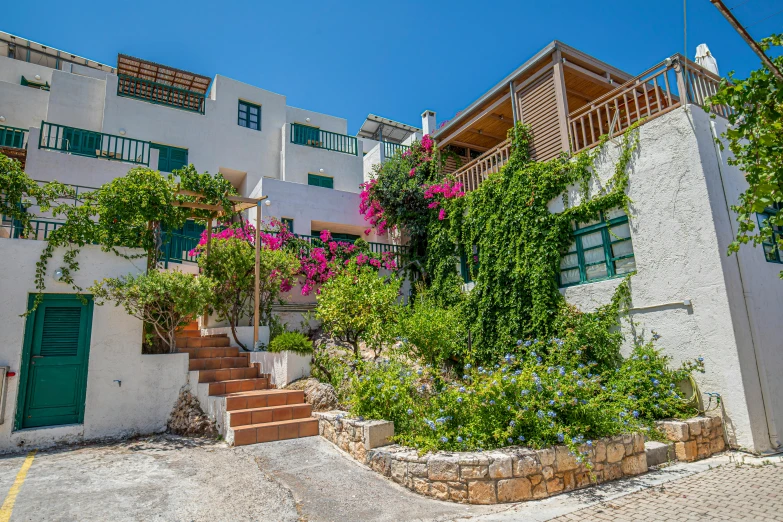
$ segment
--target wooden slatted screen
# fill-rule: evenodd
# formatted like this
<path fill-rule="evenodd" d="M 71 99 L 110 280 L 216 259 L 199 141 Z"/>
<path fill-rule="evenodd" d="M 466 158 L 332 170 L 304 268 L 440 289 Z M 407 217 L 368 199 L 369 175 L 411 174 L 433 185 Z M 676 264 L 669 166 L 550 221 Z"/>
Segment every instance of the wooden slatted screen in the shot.
<path fill-rule="evenodd" d="M 533 134 L 532 151 L 532 158 L 537 161 L 545 161 L 555 157 L 562 151 L 562 146 L 557 107 L 557 101 L 553 71 L 551 70 L 522 89 L 518 94 L 518 105 L 522 122 L 530 125 Z"/>

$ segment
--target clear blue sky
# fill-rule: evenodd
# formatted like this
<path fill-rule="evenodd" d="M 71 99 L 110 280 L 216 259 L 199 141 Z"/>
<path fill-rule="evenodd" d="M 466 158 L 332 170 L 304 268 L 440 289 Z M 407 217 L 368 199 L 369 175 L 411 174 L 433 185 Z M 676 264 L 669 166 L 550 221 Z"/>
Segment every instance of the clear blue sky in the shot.
<path fill-rule="evenodd" d="M 213 77 L 217 73 L 287 96 L 287 104 L 347 118 L 351 135 L 370 112 L 418 126 L 423 109 L 437 110 L 439 121 L 450 118 L 555 38 L 635 75 L 674 53 L 683 51 L 683 0 L 611 1 L 570 0 L 527 2 L 518 0 L 398 2 L 308 0 L 259 2 L 136 0 L 131 2 L 27 1 L 9 0 L 2 10 L 1 30 L 114 66 L 119 52 Z M 688 0 L 688 56 L 692 58 L 697 44 L 706 42 L 716 57 L 722 74 L 732 70 L 743 76 L 760 62 L 708 0 Z M 783 30 L 783 13 L 764 19 L 783 9 L 781 0 L 727 0 L 727 4 L 756 39 Z"/>

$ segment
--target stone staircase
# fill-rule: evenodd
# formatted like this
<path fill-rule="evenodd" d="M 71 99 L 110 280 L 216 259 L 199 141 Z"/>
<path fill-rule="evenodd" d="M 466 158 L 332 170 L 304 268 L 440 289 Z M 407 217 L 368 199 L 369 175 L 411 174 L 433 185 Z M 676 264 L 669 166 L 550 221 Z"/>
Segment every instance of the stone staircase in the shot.
<path fill-rule="evenodd" d="M 203 410 L 215 420 L 219 432 L 229 444 L 236 446 L 318 435 L 318 420 L 311 416 L 311 405 L 304 403 L 304 391 L 274 389 L 268 374 L 261 374 L 258 364 L 250 364 L 249 352 L 239 352 L 239 348 L 230 346 L 228 335 L 201 336 L 197 323 L 191 323 L 176 335 L 177 351 L 189 354 L 190 381 Z"/>

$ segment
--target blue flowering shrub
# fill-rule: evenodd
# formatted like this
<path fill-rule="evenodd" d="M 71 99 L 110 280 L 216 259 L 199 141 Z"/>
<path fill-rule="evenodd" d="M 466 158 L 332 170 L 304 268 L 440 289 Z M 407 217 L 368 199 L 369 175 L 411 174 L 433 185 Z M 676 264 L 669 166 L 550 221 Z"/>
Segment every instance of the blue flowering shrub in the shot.
<path fill-rule="evenodd" d="M 362 363 L 352 377 L 350 401 L 351 413 L 362 417 L 395 421 L 396 442 L 421 450 L 449 450 L 456 451 L 485 450 L 511 445 L 543 447 L 562 442 L 573 449 L 596 438 L 637 431 L 650 426 L 656 418 L 692 416 L 696 412 L 680 395 L 677 383 L 688 377 L 691 371 L 703 368 L 701 362 L 687 363 L 675 371 L 667 367 L 668 360 L 657 352 L 651 343 L 636 347 L 630 357 L 616 365 L 602 364 L 590 359 L 588 351 L 573 347 L 567 339 L 554 338 L 547 341 L 534 340 L 519 343 L 513 351 L 493 365 L 475 366 L 468 363 L 459 371 L 433 368 L 429 364 L 417 370 L 402 360 Z"/>

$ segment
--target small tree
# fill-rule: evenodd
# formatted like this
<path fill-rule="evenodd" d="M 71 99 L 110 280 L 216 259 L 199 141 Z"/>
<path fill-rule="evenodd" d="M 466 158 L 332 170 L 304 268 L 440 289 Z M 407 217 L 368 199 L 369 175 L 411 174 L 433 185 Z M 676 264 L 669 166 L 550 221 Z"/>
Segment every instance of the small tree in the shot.
<path fill-rule="evenodd" d="M 777 242 L 777 248 L 783 252 L 783 235 L 773 234 L 773 227 L 783 227 L 783 84 L 766 66 L 754 71 L 745 79 L 737 79 L 730 72 L 729 81 L 723 80 L 717 94 L 708 99 L 711 105 L 728 105 L 735 110 L 728 118 L 731 125 L 724 134 L 733 155 L 728 161 L 730 165 L 735 165 L 744 172 L 749 188 L 740 195 L 740 204 L 732 207 L 736 213 L 739 226 L 738 235 L 729 248 L 730 253 L 738 252 L 740 245 L 752 241 L 754 245 Z M 783 46 L 783 34 L 777 34 L 764 39 L 759 43 L 763 49 Z M 756 214 L 769 210 L 774 214 L 760 228 L 759 234 L 748 235 L 756 229 Z M 771 59 L 779 68 L 783 68 L 783 54 Z"/>
<path fill-rule="evenodd" d="M 390 343 L 393 338 L 399 312 L 397 302 L 400 290 L 400 279 L 393 275 L 387 278 L 379 277 L 378 273 L 370 267 L 350 262 L 348 267 L 323 285 L 317 299 L 316 318 L 322 322 L 322 327 L 327 334 L 336 339 L 352 345 L 356 359 L 360 356 L 359 343 L 363 342 L 374 351 L 377 359 L 385 345 Z"/>
<path fill-rule="evenodd" d="M 205 246 L 200 246 L 199 264 L 203 274 L 215 281 L 216 285 L 211 304 L 220 321 L 228 321 L 234 338 L 240 347 L 247 349 L 238 339 L 236 328 L 244 317 L 252 325 L 255 272 L 255 263 L 254 230 L 252 226 L 229 228 L 213 235 L 209 255 L 205 255 Z M 259 265 L 260 273 L 259 324 L 269 325 L 272 319 L 272 306 L 279 301 L 281 292 L 289 288 L 289 283 L 300 266 L 295 256 L 287 251 L 271 249 L 266 245 L 262 245 Z"/>
<path fill-rule="evenodd" d="M 90 289 L 94 296 L 96 304 L 102 305 L 107 301 L 113 301 L 116 307 L 122 305 L 128 314 L 152 325 L 157 335 L 169 348 L 170 353 L 175 351 L 175 333 L 178 327 L 183 326 L 191 317 L 200 313 L 208 306 L 215 284 L 210 278 L 203 276 L 198 277 L 175 271 L 152 271 L 135 277 L 131 275 L 117 278 L 107 278 L 100 282 L 96 282 Z"/>

